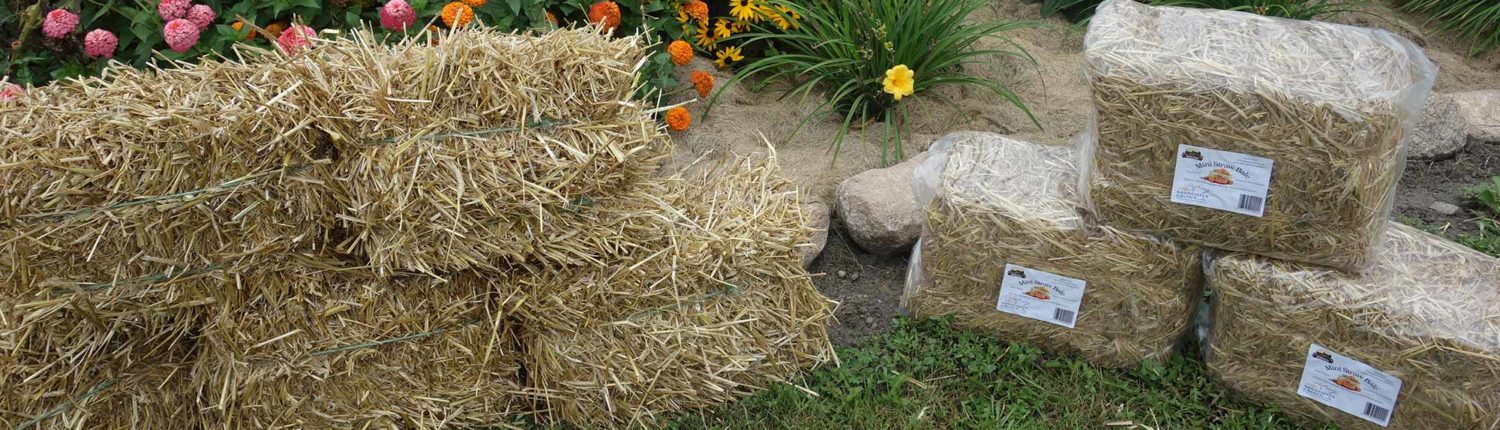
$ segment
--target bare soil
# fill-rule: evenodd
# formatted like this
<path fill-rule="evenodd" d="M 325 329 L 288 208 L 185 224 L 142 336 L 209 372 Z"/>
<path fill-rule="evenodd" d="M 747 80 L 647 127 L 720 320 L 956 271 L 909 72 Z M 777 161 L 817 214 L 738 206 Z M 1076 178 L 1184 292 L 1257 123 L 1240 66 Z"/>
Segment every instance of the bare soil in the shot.
<path fill-rule="evenodd" d="M 1397 190 L 1395 213 L 1399 216 L 1411 217 L 1442 228 L 1446 237 L 1452 238 L 1458 235 L 1475 233 L 1477 229 L 1472 211 L 1480 207 L 1465 195 L 1464 189 L 1481 184 L 1493 176 L 1500 175 L 1500 145 L 1471 142 L 1463 151 L 1450 158 L 1436 161 L 1409 161 Z M 1457 205 L 1462 209 L 1454 215 L 1444 215 L 1427 209 L 1435 200 Z"/>

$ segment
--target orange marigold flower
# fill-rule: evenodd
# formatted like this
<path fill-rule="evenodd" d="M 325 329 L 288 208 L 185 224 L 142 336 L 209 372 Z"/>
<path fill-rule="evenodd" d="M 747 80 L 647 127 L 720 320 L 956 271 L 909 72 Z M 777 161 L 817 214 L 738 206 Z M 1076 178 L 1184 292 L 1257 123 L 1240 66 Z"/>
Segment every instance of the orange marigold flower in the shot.
<path fill-rule="evenodd" d="M 443 31 L 440 28 L 434 25 L 429 25 L 426 29 L 429 33 L 430 38 L 429 43 L 430 46 L 437 46 L 439 43 L 439 37 Z"/>
<path fill-rule="evenodd" d="M 487 0 L 460 0 L 464 3 L 468 5 L 473 8 L 483 7 L 487 2 Z"/>
<path fill-rule="evenodd" d="M 691 124 L 691 116 L 685 107 L 676 107 L 667 111 L 665 120 L 668 126 L 671 130 L 680 132 L 688 129 Z"/>
<path fill-rule="evenodd" d="M 675 40 L 669 44 L 667 49 L 673 63 L 680 66 L 688 64 L 693 59 L 693 50 L 690 44 L 681 40 Z"/>
<path fill-rule="evenodd" d="M 286 25 L 280 22 L 276 22 L 268 25 L 263 29 L 272 39 L 278 38 L 285 29 Z"/>
<path fill-rule="evenodd" d="M 235 21 L 231 26 L 234 31 L 238 32 L 243 31 L 245 25 L 245 21 Z M 244 40 L 253 40 L 256 35 L 256 32 L 252 30 L 245 36 Z"/>
<path fill-rule="evenodd" d="M 550 11 L 545 11 L 545 15 L 548 22 L 550 22 L 552 26 L 559 26 L 559 21 L 556 15 L 555 15 Z"/>
<path fill-rule="evenodd" d="M 690 0 L 682 6 L 687 13 L 689 15 L 699 22 L 706 22 L 709 18 L 709 9 L 707 4 L 701 0 Z"/>
<path fill-rule="evenodd" d="M 463 2 L 455 1 L 447 4 L 441 9 L 441 20 L 450 28 L 454 28 L 461 27 L 468 24 L 474 20 L 474 14 L 472 8 Z"/>
<path fill-rule="evenodd" d="M 590 23 L 598 23 L 602 25 L 605 32 L 612 32 L 620 25 L 621 19 L 621 11 L 617 3 L 609 0 L 605 0 L 594 4 L 590 8 L 588 15 Z"/>
<path fill-rule="evenodd" d="M 700 70 L 691 72 L 691 82 L 701 98 L 707 98 L 712 90 L 715 82 L 714 78 L 711 74 Z"/>

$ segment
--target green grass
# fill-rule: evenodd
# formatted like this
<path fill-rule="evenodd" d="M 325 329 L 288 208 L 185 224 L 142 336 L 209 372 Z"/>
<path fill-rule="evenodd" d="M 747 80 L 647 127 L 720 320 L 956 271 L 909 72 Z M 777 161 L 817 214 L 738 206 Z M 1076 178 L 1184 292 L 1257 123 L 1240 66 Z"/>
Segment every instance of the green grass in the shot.
<path fill-rule="evenodd" d="M 893 331 L 878 335 L 858 347 L 840 349 L 841 367 L 828 366 L 814 370 L 797 383 L 808 392 L 783 383 L 750 398 L 696 415 L 679 416 L 663 426 L 672 429 L 707 429 L 832 428 L 889 429 L 971 428 L 980 429 L 1087 429 L 1103 428 L 1202 429 L 1298 429 L 1273 409 L 1240 403 L 1208 379 L 1202 362 L 1181 356 L 1164 365 L 1150 362 L 1132 370 L 1099 369 L 1077 358 L 1046 355 L 1032 347 L 1000 342 L 994 338 L 953 329 L 946 321 L 899 319 Z"/>

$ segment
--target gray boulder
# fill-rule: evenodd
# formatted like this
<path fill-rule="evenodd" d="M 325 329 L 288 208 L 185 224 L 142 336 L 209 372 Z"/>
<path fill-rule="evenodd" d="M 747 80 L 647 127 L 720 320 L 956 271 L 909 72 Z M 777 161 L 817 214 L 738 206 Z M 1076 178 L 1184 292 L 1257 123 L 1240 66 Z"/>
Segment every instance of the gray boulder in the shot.
<path fill-rule="evenodd" d="M 820 255 L 827 242 L 831 214 L 828 205 L 822 202 L 815 201 L 802 204 L 801 209 L 806 225 L 814 230 L 808 244 L 802 245 L 802 264 L 804 268 L 809 267 L 814 260 Z"/>
<path fill-rule="evenodd" d="M 1460 111 L 1459 104 L 1449 95 L 1434 95 L 1428 99 L 1423 114 L 1417 122 L 1408 143 L 1407 157 L 1411 159 L 1437 159 L 1449 157 L 1462 149 L 1468 141 L 1469 124 Z"/>
<path fill-rule="evenodd" d="M 892 167 L 869 170 L 855 175 L 842 182 L 836 193 L 836 209 L 852 240 L 862 248 L 874 254 L 894 255 L 907 252 L 921 234 L 923 210 L 916 202 L 912 188 L 912 169 L 927 157 L 925 152 Z"/>
<path fill-rule="evenodd" d="M 1469 138 L 1479 142 L 1494 143 L 1500 143 L 1500 90 L 1484 90 L 1468 92 L 1448 94 L 1457 105 L 1459 110 L 1468 123 L 1468 134 Z"/>

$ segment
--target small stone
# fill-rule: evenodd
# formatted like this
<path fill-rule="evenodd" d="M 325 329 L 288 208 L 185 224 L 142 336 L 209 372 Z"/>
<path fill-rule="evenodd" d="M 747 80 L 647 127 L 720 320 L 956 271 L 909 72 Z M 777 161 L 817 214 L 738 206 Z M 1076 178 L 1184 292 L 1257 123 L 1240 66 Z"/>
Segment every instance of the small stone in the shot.
<path fill-rule="evenodd" d="M 867 315 L 866 320 L 867 325 L 871 325 L 872 326 L 875 324 L 876 320 L 873 316 L 868 316 Z"/>
<path fill-rule="evenodd" d="M 1460 111 L 1459 105 L 1451 95 L 1432 95 L 1428 100 L 1421 117 L 1416 123 L 1407 141 L 1407 157 L 1411 159 L 1440 159 L 1449 157 L 1463 149 L 1468 141 L 1469 124 L 1466 118 Z"/>
<path fill-rule="evenodd" d="M 1444 215 L 1453 215 L 1459 212 L 1460 208 L 1453 204 L 1440 201 L 1436 201 L 1427 207 L 1429 210 Z"/>
<path fill-rule="evenodd" d="M 859 278 L 859 274 L 857 273 L 851 273 L 849 279 L 853 281 L 857 281 Z"/>
<path fill-rule="evenodd" d="M 1448 94 L 1457 105 L 1460 112 L 1465 118 L 1469 138 L 1479 142 L 1494 143 L 1500 143 L 1500 89 Z"/>
<path fill-rule="evenodd" d="M 847 229 L 851 239 L 862 248 L 871 253 L 881 255 L 896 255 L 908 252 L 919 236 L 922 228 L 923 210 L 917 203 L 912 187 L 913 169 L 927 157 L 925 152 L 892 167 L 868 170 L 850 177 L 841 183 L 836 193 L 836 210 Z"/>
<path fill-rule="evenodd" d="M 839 278 L 846 278 L 847 274 L 847 272 L 843 270 L 840 270 L 836 272 L 836 276 Z"/>
<path fill-rule="evenodd" d="M 799 245 L 803 253 L 802 262 L 804 268 L 808 268 L 821 253 L 826 245 L 830 223 L 830 211 L 827 204 L 815 201 L 802 204 L 801 211 L 806 225 L 815 230 L 808 243 Z"/>

